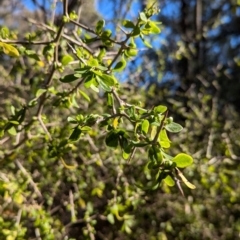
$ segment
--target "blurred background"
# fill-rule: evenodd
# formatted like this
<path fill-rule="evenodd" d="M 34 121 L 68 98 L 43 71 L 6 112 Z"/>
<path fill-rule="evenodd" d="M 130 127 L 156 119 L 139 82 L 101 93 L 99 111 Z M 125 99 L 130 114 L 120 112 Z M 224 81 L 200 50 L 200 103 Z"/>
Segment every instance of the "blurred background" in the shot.
<path fill-rule="evenodd" d="M 68 208 L 61 201 L 71 188 L 73 192 L 76 186 L 81 195 L 75 195 L 79 205 L 78 213 L 80 217 L 87 209 L 92 207 L 92 215 L 96 210 L 100 215 L 95 225 L 96 239 L 136 239 L 140 240 L 203 239 L 240 239 L 240 71 L 240 0 L 234 0 L 119 0 L 69 1 L 69 11 L 75 11 L 81 16 L 79 21 L 93 28 L 99 19 L 106 19 L 106 28 L 111 29 L 115 38 L 120 40 L 123 34 L 119 26 L 122 19 L 134 20 L 142 10 L 156 2 L 161 11 L 154 19 L 161 22 L 161 33 L 148 39 L 153 48 L 147 48 L 142 42 L 137 40 L 140 50 L 138 56 L 132 60 L 124 72 L 118 78 L 122 81 L 125 97 L 132 98 L 150 108 L 156 104 L 167 105 L 175 121 L 183 125 L 184 129 L 180 134 L 170 136 L 174 145 L 172 154 L 176 154 L 180 151 L 192 154 L 195 164 L 184 173 L 197 186 L 195 190 L 184 189 L 187 198 L 182 197 L 177 188 L 171 188 L 164 186 L 159 190 L 141 193 L 134 187 L 125 190 L 129 184 L 139 177 L 138 164 L 142 166 L 145 159 L 141 154 L 137 155 L 139 161 L 135 168 L 123 167 L 112 162 L 104 169 L 94 170 L 91 164 L 80 170 L 87 176 L 68 173 L 58 166 L 58 179 L 54 179 L 48 171 L 49 166 L 41 166 L 42 172 L 36 176 L 48 201 L 43 204 L 43 210 L 49 213 L 50 225 L 57 220 L 56 226 L 64 226 L 68 223 L 67 214 Z M 46 24 L 52 19 L 56 26 L 61 18 L 62 8 L 61 2 L 45 0 L 0 0 L 0 24 L 18 32 L 18 36 L 23 37 L 31 28 L 35 31 L 34 25 L 29 25 L 29 18 Z M 12 68 L 13 63 L 0 56 L 0 102 L 19 98 L 23 90 L 19 90 L 21 85 L 27 87 L 30 83 L 37 86 L 38 76 L 35 70 L 25 69 L 16 74 L 17 70 Z M 121 202 L 133 219 L 127 223 L 130 231 L 116 220 L 113 224 L 102 217 L 107 211 L 105 207 L 113 198 L 115 186 L 111 179 L 118 176 L 120 170 L 124 172 L 120 177 L 122 184 L 117 190 L 119 195 L 128 193 L 131 197 L 126 198 L 132 203 Z M 80 235 L 83 226 L 81 221 L 68 229 L 69 239 L 89 239 Z M 38 158 L 35 153 L 25 165 L 35 165 Z M 15 176 L 19 173 L 14 165 L 5 168 Z M 46 188 L 49 182 L 60 184 L 53 187 L 52 194 Z M 30 230 L 34 224 L 26 225 L 28 236 L 34 235 Z M 61 209 L 52 215 L 48 212 L 56 207 Z M 102 47 L 96 42 L 90 47 L 97 49 Z M 10 75 L 14 80 L 14 85 L 7 82 Z M 55 234 L 55 238 L 42 237 L 42 239 L 62 239 Z M 53 17 L 52 4 L 56 4 L 56 11 Z M 96 109 L 100 107 L 93 104 L 88 109 Z M 98 189 L 102 193 L 92 193 L 93 189 Z M 61 184 L 57 181 L 63 178 L 67 180 Z M 34 172 L 34 167 L 29 167 L 27 171 Z M 19 73 L 23 80 L 17 81 Z M 6 111 L 1 107 L 0 114 Z M 95 185 L 100 181 L 104 185 Z M 102 160 L 105 165 L 104 154 Z M 4 203 L 4 197 L 0 202 Z"/>

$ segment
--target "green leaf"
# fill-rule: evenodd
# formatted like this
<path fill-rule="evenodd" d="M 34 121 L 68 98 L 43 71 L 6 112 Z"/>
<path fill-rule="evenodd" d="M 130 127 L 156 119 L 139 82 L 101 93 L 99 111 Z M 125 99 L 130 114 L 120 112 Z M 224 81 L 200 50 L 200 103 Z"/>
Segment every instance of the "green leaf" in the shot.
<path fill-rule="evenodd" d="M 99 88 L 94 85 L 91 85 L 90 88 L 94 91 L 98 93 L 99 93 Z"/>
<path fill-rule="evenodd" d="M 141 38 L 142 42 L 143 40 L 144 45 L 150 48 L 152 48 L 152 45 L 142 37 Z"/>
<path fill-rule="evenodd" d="M 149 143 L 136 141 L 131 141 L 132 145 L 136 147 L 144 147 L 148 145 L 149 145 Z"/>
<path fill-rule="evenodd" d="M 0 33 L 1 37 L 5 39 L 9 37 L 10 32 L 8 28 L 4 26 L 5 27 L 1 27 Z"/>
<path fill-rule="evenodd" d="M 80 90 L 79 89 L 79 93 L 89 102 L 91 102 L 91 100 L 88 95 L 84 92 Z"/>
<path fill-rule="evenodd" d="M 162 150 L 162 154 L 166 160 L 172 161 L 173 157 L 167 154 L 163 151 Z"/>
<path fill-rule="evenodd" d="M 112 107 L 114 103 L 114 99 L 112 93 L 106 93 L 107 95 L 107 105 L 108 107 Z"/>
<path fill-rule="evenodd" d="M 61 60 L 62 65 L 65 66 L 70 62 L 74 60 L 74 58 L 70 55 L 64 55 Z"/>
<path fill-rule="evenodd" d="M 130 159 L 129 158 L 131 154 L 132 153 L 130 153 L 123 151 L 122 155 L 123 159 L 128 160 L 126 159 Z"/>
<path fill-rule="evenodd" d="M 7 55 L 11 56 L 12 57 L 19 57 L 19 53 L 17 49 L 13 46 L 9 44 L 1 42 L 0 43 L 0 47 L 4 48 L 3 49 L 3 52 Z"/>
<path fill-rule="evenodd" d="M 193 158 L 189 155 L 182 153 L 181 153 L 177 155 L 171 160 L 174 162 L 176 162 L 177 166 L 178 167 L 182 168 L 192 165 L 193 161 Z"/>
<path fill-rule="evenodd" d="M 14 126 L 13 126 L 7 130 L 9 134 L 14 136 L 17 135 L 17 132 Z"/>
<path fill-rule="evenodd" d="M 101 48 L 97 57 L 99 61 L 101 61 L 102 63 L 103 58 L 106 54 L 106 49 L 105 48 Z"/>
<path fill-rule="evenodd" d="M 149 121 L 145 119 L 142 123 L 141 128 L 144 133 L 147 134 L 149 129 Z"/>
<path fill-rule="evenodd" d="M 148 19 L 145 14 L 146 13 L 142 12 L 139 14 L 140 19 L 144 22 L 147 22 L 148 20 Z"/>
<path fill-rule="evenodd" d="M 111 213 L 110 212 L 107 216 L 107 220 L 113 225 L 115 222 L 114 215 Z"/>
<path fill-rule="evenodd" d="M 111 88 L 106 84 L 104 83 L 106 82 L 102 81 L 102 79 L 98 76 L 96 76 L 96 80 L 97 79 L 99 84 L 105 92 L 110 92 L 111 90 Z"/>
<path fill-rule="evenodd" d="M 135 25 L 132 21 L 128 20 L 123 20 L 122 25 L 126 28 L 134 28 L 135 26 Z"/>
<path fill-rule="evenodd" d="M 76 77 L 75 74 L 71 74 L 67 75 L 61 78 L 60 79 L 61 82 L 67 83 L 75 81 L 80 78 L 78 77 Z"/>
<path fill-rule="evenodd" d="M 170 132 L 175 133 L 176 133 L 180 132 L 183 128 L 180 124 L 173 122 L 170 123 L 166 125 L 165 124 L 165 129 Z"/>
<path fill-rule="evenodd" d="M 88 126 L 85 126 L 81 127 L 81 129 L 83 132 L 87 132 L 92 130 L 92 128 Z"/>
<path fill-rule="evenodd" d="M 167 185 L 171 187 L 175 185 L 175 182 L 170 175 L 166 175 L 168 176 L 162 180 L 167 184 Z"/>
<path fill-rule="evenodd" d="M 73 124 L 77 124 L 79 122 L 74 118 L 69 116 L 67 119 L 68 122 Z"/>
<path fill-rule="evenodd" d="M 150 27 L 151 25 L 150 32 L 154 34 L 158 34 L 162 31 L 160 29 L 154 22 L 150 21 L 149 23 Z"/>
<path fill-rule="evenodd" d="M 25 54 L 29 57 L 37 61 L 40 61 L 40 58 L 39 57 L 34 50 L 25 50 Z"/>
<path fill-rule="evenodd" d="M 78 125 L 77 127 L 75 127 L 72 133 L 69 138 L 69 140 L 74 141 L 80 140 L 79 139 L 82 132 L 81 129 L 80 130 Z"/>
<path fill-rule="evenodd" d="M 138 50 L 135 48 L 130 48 L 124 51 L 124 55 L 130 58 L 130 57 L 134 57 L 138 54 Z"/>
<path fill-rule="evenodd" d="M 122 156 L 125 160 L 129 159 L 130 156 L 133 150 L 133 148 L 131 144 L 128 144 L 128 142 L 126 139 L 126 143 L 124 145 L 122 149 L 123 151 Z"/>
<path fill-rule="evenodd" d="M 18 121 L 10 120 L 9 123 L 11 123 L 15 125 L 19 125 L 19 122 Z"/>
<path fill-rule="evenodd" d="M 154 145 L 150 147 L 148 151 L 148 158 L 152 161 L 157 164 L 161 164 L 163 161 L 162 151 L 161 151 L 160 147 Z"/>
<path fill-rule="evenodd" d="M 86 88 L 90 88 L 92 86 L 90 85 L 94 85 L 97 86 L 98 84 L 95 79 L 95 76 L 91 73 L 89 74 L 88 74 L 85 80 L 84 85 Z"/>
<path fill-rule="evenodd" d="M 160 105 L 155 107 L 154 108 L 154 113 L 158 113 L 156 114 L 161 113 L 162 113 L 166 112 L 167 108 L 166 106 Z"/>
<path fill-rule="evenodd" d="M 4 129 L 0 129 L 0 138 L 3 137 L 5 132 Z"/>
<path fill-rule="evenodd" d="M 12 104 L 10 107 L 12 115 L 15 115 L 15 110 L 16 110 L 14 106 Z"/>
<path fill-rule="evenodd" d="M 77 74 L 81 75 L 88 72 L 88 71 L 92 68 L 88 66 L 85 66 L 80 68 L 74 69 L 75 73 L 75 76 Z"/>
<path fill-rule="evenodd" d="M 106 84 L 106 85 L 110 87 L 111 86 L 115 86 L 115 85 L 117 82 L 116 78 L 114 76 L 106 74 L 101 74 L 103 75 L 98 77 Z"/>
<path fill-rule="evenodd" d="M 97 22 L 95 30 L 97 34 L 100 34 L 101 33 L 103 28 L 105 25 L 105 21 L 101 19 L 102 20 L 100 20 Z"/>
<path fill-rule="evenodd" d="M 140 27 L 135 27 L 131 33 L 132 38 L 133 37 L 135 37 L 139 36 L 140 32 Z"/>
<path fill-rule="evenodd" d="M 104 66 L 100 65 L 96 66 L 95 65 L 95 69 L 102 70 L 100 71 L 104 71 L 108 70 L 108 68 Z"/>
<path fill-rule="evenodd" d="M 113 148 L 117 148 L 118 144 L 118 134 L 114 132 L 110 132 L 106 137 L 105 141 L 106 145 Z"/>
<path fill-rule="evenodd" d="M 125 60 L 123 56 L 119 62 L 117 62 L 117 63 L 113 69 L 114 72 L 120 72 L 124 70 L 127 64 L 126 60 Z"/>
<path fill-rule="evenodd" d="M 94 58 L 90 57 L 92 58 L 88 58 L 90 59 L 87 61 L 88 66 L 95 67 L 97 67 L 99 64 L 98 60 Z"/>
<path fill-rule="evenodd" d="M 95 74 L 97 76 L 102 76 L 103 75 L 102 71 L 91 69 L 91 72 Z"/>
<path fill-rule="evenodd" d="M 38 98 L 44 93 L 48 90 L 46 89 L 39 89 L 36 94 L 36 98 Z"/>
<path fill-rule="evenodd" d="M 159 138 L 161 147 L 165 148 L 169 148 L 170 146 L 171 141 L 170 141 L 168 137 L 165 129 L 162 129 L 159 135 Z"/>
<path fill-rule="evenodd" d="M 112 33 L 112 31 L 108 29 L 109 30 L 105 30 L 101 35 L 101 37 L 102 41 L 106 41 L 107 40 L 111 37 Z"/>

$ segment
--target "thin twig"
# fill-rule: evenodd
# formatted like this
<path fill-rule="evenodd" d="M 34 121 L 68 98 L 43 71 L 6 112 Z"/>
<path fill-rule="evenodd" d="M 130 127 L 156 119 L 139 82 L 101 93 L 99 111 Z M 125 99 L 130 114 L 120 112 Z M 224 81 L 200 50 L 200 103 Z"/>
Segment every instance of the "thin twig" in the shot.
<path fill-rule="evenodd" d="M 47 41 L 43 41 L 45 40 L 39 41 L 35 41 L 19 40 L 12 40 L 0 39 L 0 42 L 11 44 L 15 44 L 28 45 L 47 45 L 55 42 L 53 41 L 55 40 Z"/>
<path fill-rule="evenodd" d="M 21 219 L 22 214 L 22 210 L 21 207 L 18 211 L 17 217 L 16 220 L 16 225 L 19 226 Z"/>
<path fill-rule="evenodd" d="M 20 162 L 21 161 L 16 160 L 16 162 L 15 160 L 16 164 L 23 174 L 26 176 L 34 190 L 39 197 L 42 197 L 42 195 L 38 188 L 36 184 L 33 180 L 31 176 L 26 170 Z"/>
<path fill-rule="evenodd" d="M 70 203 L 71 217 L 71 221 L 74 221 L 76 219 L 75 210 L 74 203 L 74 199 L 73 194 L 71 190 L 69 190 L 69 199 Z"/>
<path fill-rule="evenodd" d="M 157 143 L 159 135 L 164 125 L 165 120 L 168 114 L 168 109 L 165 113 L 160 125 L 157 129 L 157 132 L 153 140 L 153 143 Z"/>

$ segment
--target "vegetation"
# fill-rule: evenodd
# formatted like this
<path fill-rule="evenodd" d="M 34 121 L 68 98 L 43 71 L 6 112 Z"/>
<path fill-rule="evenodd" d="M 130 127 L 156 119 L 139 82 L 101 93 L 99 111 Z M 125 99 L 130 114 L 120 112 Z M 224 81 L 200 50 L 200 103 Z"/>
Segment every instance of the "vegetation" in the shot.
<path fill-rule="evenodd" d="M 224 56 L 229 62 L 213 61 L 218 48 L 227 44 L 221 33 L 217 36 L 208 35 L 213 25 L 234 41 L 236 30 L 226 34 L 220 20 L 212 23 L 215 14 L 220 14 L 223 7 L 232 11 L 235 6 L 236 16 L 227 15 L 236 22 L 238 4 L 224 2 L 205 16 L 206 1 L 199 1 L 189 6 L 183 1 L 179 1 L 181 8 L 171 19 L 160 2 L 161 14 L 156 4 L 151 1 L 139 2 L 139 12 L 127 1 L 118 1 L 112 7 L 113 19 L 104 19 L 93 10 L 83 19 L 83 9 L 93 9 L 78 2 L 65 0 L 57 6 L 57 1 L 51 1 L 52 6 L 41 4 L 32 12 L 25 11 L 24 24 L 16 28 L 17 23 L 9 22 L 8 14 L 1 14 L 5 23 L 0 30 L 1 71 L 0 76 L 1 95 L 0 120 L 0 165 L 0 239 L 162 239 L 235 239 L 239 238 L 240 224 L 238 219 L 240 190 L 238 181 L 239 159 L 239 117 L 237 101 L 239 84 L 237 78 L 239 72 L 238 55 L 233 55 L 233 51 L 225 51 Z M 168 25 L 171 33 L 166 44 L 159 44 L 159 35 L 169 32 Z M 194 7 L 196 11 L 195 19 L 191 13 Z M 16 20 L 20 13 L 16 11 L 9 11 L 16 14 Z M 12 0 L 12 6 L 20 7 Z M 175 28 L 172 22 L 180 24 Z M 132 10 L 134 17 L 129 17 Z M 217 1 L 211 1 L 212 6 Z"/>

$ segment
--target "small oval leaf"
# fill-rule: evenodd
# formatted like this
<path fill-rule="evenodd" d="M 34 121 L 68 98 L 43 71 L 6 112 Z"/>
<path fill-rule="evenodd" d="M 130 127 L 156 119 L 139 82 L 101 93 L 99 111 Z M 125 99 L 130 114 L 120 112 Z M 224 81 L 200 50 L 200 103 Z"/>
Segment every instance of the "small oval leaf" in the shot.
<path fill-rule="evenodd" d="M 62 65 L 65 66 L 70 62 L 74 60 L 74 58 L 70 55 L 67 55 L 63 56 L 63 58 L 61 60 Z"/>
<path fill-rule="evenodd" d="M 148 133 L 149 125 L 149 121 L 145 119 L 142 123 L 141 128 L 143 133 L 144 132 L 146 135 Z"/>
<path fill-rule="evenodd" d="M 132 21 L 128 20 L 123 20 L 122 25 L 126 28 L 134 28 L 135 26 L 135 25 Z"/>
<path fill-rule="evenodd" d="M 189 155 L 182 153 L 181 153 L 177 155 L 171 160 L 177 164 L 177 167 L 183 168 L 188 166 L 192 165 L 193 161 L 193 158 Z"/>
<path fill-rule="evenodd" d="M 167 108 L 166 106 L 160 105 L 155 107 L 154 108 L 154 113 L 162 113 L 166 112 Z"/>
<path fill-rule="evenodd" d="M 169 186 L 171 187 L 175 185 L 175 182 L 170 175 L 167 175 L 166 179 L 165 177 L 163 181 Z"/>
<path fill-rule="evenodd" d="M 17 131 L 16 131 L 15 127 L 12 126 L 12 127 L 7 130 L 9 134 L 14 136 L 17 135 Z"/>
<path fill-rule="evenodd" d="M 183 128 L 180 124 L 173 122 L 170 123 L 166 125 L 165 124 L 165 129 L 170 132 L 175 133 L 176 133 L 180 132 Z"/>

